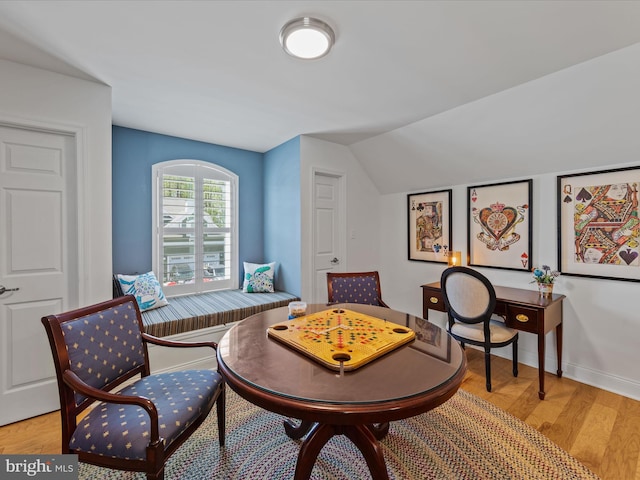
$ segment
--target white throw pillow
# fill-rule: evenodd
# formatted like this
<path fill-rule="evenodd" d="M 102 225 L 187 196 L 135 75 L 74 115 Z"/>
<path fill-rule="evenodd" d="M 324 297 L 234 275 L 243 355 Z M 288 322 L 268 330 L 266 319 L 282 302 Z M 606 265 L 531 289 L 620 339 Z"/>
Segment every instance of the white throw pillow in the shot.
<path fill-rule="evenodd" d="M 243 292 L 254 293 L 270 293 L 274 292 L 274 281 L 276 262 L 264 264 L 257 264 L 244 262 L 244 273 Z"/>

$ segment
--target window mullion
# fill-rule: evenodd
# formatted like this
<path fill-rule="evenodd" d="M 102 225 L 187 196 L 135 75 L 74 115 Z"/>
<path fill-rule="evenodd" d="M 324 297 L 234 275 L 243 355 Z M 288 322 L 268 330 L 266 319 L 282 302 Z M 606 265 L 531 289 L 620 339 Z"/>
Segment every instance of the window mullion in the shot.
<path fill-rule="evenodd" d="M 195 170 L 194 200 L 196 208 L 195 209 L 194 225 L 195 229 L 194 256 L 195 260 L 194 273 L 196 287 L 197 291 L 204 291 L 203 280 L 204 250 L 204 234 L 203 230 L 204 216 L 203 187 L 203 169 L 196 165 Z"/>

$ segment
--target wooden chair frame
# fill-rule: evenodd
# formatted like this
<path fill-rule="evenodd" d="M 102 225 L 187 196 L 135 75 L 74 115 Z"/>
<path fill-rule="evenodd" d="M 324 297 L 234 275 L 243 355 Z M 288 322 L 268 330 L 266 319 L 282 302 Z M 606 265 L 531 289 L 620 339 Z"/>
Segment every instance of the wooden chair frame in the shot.
<path fill-rule="evenodd" d="M 489 393 L 492 389 L 491 378 L 491 369 L 490 352 L 492 348 L 497 348 L 506 346 L 512 344 L 512 351 L 513 365 L 512 372 L 514 377 L 518 377 L 518 333 L 505 342 L 491 342 L 490 323 L 496 304 L 496 295 L 494 287 L 486 277 L 477 271 L 467 267 L 461 266 L 456 266 L 445 269 L 441 276 L 441 288 L 448 318 L 448 330 L 452 337 L 459 341 L 463 348 L 467 343 L 473 345 L 478 346 L 483 348 L 485 353 L 485 365 L 486 389 Z M 481 281 L 487 289 L 489 295 L 489 299 L 485 311 L 476 317 L 470 318 L 462 315 L 451 305 L 447 291 L 447 280 L 449 276 L 458 273 L 462 273 L 473 277 Z M 459 322 L 469 324 L 483 323 L 483 327 L 484 341 L 478 341 L 457 335 L 451 332 L 451 330 L 455 322 Z"/>
<path fill-rule="evenodd" d="M 147 344 L 181 348 L 206 347 L 216 350 L 218 345 L 214 342 L 179 342 L 160 338 L 144 333 L 143 325 L 137 302 L 133 296 L 127 295 L 107 301 L 56 315 L 49 315 L 42 318 L 52 350 L 57 379 L 61 409 L 62 431 L 62 454 L 74 453 L 78 455 L 79 461 L 104 467 L 125 470 L 145 472 L 148 479 L 155 480 L 164 478 L 164 467 L 167 460 L 201 424 L 205 419 L 215 403 L 217 407 L 217 415 L 220 445 L 225 446 L 225 384 L 222 380 L 210 401 L 202 410 L 202 414 L 170 444 L 165 448 L 163 439 L 159 434 L 158 411 L 152 401 L 142 396 L 121 395 L 112 391 L 137 376 L 145 377 L 151 375 Z M 144 363 L 126 372 L 101 389 L 94 388 L 80 379 L 70 368 L 70 361 L 62 330 L 64 323 L 70 321 L 131 302 L 134 306 L 141 333 Z M 144 409 L 150 417 L 150 437 L 146 452 L 146 460 L 114 458 L 69 449 L 70 439 L 76 429 L 78 416 L 83 414 L 95 401 L 119 404 L 136 405 Z M 75 396 L 76 392 L 86 397 L 81 403 L 76 404 Z"/>

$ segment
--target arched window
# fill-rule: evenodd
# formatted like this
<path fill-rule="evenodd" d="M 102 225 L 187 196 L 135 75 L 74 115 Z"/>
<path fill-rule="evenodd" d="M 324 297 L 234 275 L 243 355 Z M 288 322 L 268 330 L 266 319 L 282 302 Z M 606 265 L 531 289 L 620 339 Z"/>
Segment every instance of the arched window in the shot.
<path fill-rule="evenodd" d="M 168 296 L 232 288 L 237 288 L 238 270 L 238 176 L 222 167 L 204 161 L 183 159 L 161 162 L 153 166 L 153 252 L 154 270 L 163 285 L 163 289 Z"/>

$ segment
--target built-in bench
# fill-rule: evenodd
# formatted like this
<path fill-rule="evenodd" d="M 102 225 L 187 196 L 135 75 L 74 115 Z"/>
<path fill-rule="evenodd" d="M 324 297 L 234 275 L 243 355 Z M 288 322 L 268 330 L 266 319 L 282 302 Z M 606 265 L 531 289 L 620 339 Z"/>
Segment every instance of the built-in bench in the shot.
<path fill-rule="evenodd" d="M 271 309 L 286 306 L 292 301 L 300 300 L 297 296 L 286 292 L 278 291 L 271 293 L 247 293 L 239 289 L 234 290 L 223 290 L 172 297 L 168 298 L 169 304 L 158 308 L 142 312 L 143 323 L 146 332 L 155 336 L 162 337 L 184 333 L 216 326 L 225 325 L 238 321 L 260 312 Z M 122 296 L 123 292 L 118 281 L 114 276 L 113 285 L 113 297 Z"/>
<path fill-rule="evenodd" d="M 223 290 L 218 291 L 174 297 L 168 298 L 169 304 L 165 306 L 143 312 L 142 315 L 145 331 L 150 334 L 160 337 L 168 336 L 215 326 L 228 324 L 241 320 L 259 312 L 288 305 L 291 301 L 300 300 L 295 295 L 285 292 L 263 293 L 246 293 L 241 290 Z"/>
<path fill-rule="evenodd" d="M 227 330 L 236 322 L 263 311 L 288 305 L 289 302 L 299 300 L 297 296 L 286 292 L 262 293 L 246 293 L 239 290 L 225 290 L 180 296 L 168 298 L 169 304 L 158 308 L 142 312 L 143 323 L 146 332 L 159 337 L 171 337 L 172 340 L 194 342 L 219 341 Z M 181 349 L 169 349 L 153 345 L 149 347 L 150 362 L 154 372 L 172 371 L 190 368 L 212 368 L 215 364 L 215 358 L 210 349 L 189 348 Z M 114 297 L 123 295 L 119 282 L 114 277 L 113 292 Z"/>

